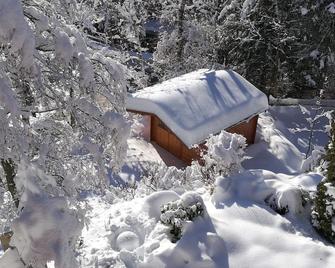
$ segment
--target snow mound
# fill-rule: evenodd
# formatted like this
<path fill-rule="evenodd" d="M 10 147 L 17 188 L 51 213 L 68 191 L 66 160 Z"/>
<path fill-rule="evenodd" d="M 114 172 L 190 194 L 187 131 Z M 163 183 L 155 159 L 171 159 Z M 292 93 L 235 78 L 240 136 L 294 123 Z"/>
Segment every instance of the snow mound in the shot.
<path fill-rule="evenodd" d="M 21 268 L 25 268 L 25 266 L 22 262 L 18 253 L 16 249 L 8 249 L 3 255 L 0 259 L 0 267 Z"/>
<path fill-rule="evenodd" d="M 94 209 L 90 214 L 91 221 L 89 229 L 84 229 L 83 234 L 84 239 L 81 257 L 80 256 L 81 267 L 135 267 L 156 249 L 160 246 L 160 240 L 166 237 L 164 228 L 153 218 L 149 218 L 148 214 L 141 209 L 146 201 L 144 198 L 136 199 L 126 202 L 122 202 L 111 205 L 98 198 L 92 198 L 88 201 Z"/>
<path fill-rule="evenodd" d="M 237 201 L 246 200 L 252 201 L 262 205 L 267 204 L 276 211 L 284 214 L 286 213 L 299 214 L 304 212 L 304 206 L 305 202 L 304 197 L 304 192 L 302 188 L 284 179 L 280 176 L 269 171 L 259 170 L 251 170 L 228 177 L 219 177 L 216 179 L 214 191 L 212 198 L 212 201 L 216 207 L 220 208 Z"/>
<path fill-rule="evenodd" d="M 181 239 L 176 244 L 172 243 L 166 239 L 161 241 L 160 246 L 152 254 L 148 255 L 144 261 L 140 263 L 139 267 L 144 268 L 170 267 L 177 268 L 187 267 L 202 268 L 208 267 L 227 268 L 228 267 L 228 257 L 225 243 L 223 239 L 217 234 L 209 217 L 204 218 L 200 218 L 188 225 Z"/>
<path fill-rule="evenodd" d="M 335 262 L 335 249 L 325 245 L 312 237 L 307 237 L 298 232 L 290 221 L 269 209 L 268 207 L 259 205 L 248 201 L 238 201 L 229 206 L 225 206 L 224 209 L 218 209 L 214 207 L 210 203 L 206 203 L 208 212 L 218 235 L 223 238 L 228 252 L 229 260 L 229 267 L 246 267 L 269 268 L 296 267 L 295 268 L 333 267 Z"/>
<path fill-rule="evenodd" d="M 202 198 L 198 193 L 194 192 L 186 192 L 181 196 L 180 201 L 183 207 L 190 207 L 194 205 L 197 205 L 198 203 L 204 207 L 204 203 Z"/>
<path fill-rule="evenodd" d="M 221 71 L 205 70 L 199 70 L 194 72 L 175 78 L 142 90 L 131 95 L 127 98 L 126 107 L 130 110 L 140 111 L 155 114 L 181 139 L 184 144 L 190 147 L 201 142 L 211 134 L 215 134 L 227 128 L 267 109 L 268 105 L 267 97 L 260 91 L 237 73 L 233 71 L 219 70 Z"/>
<path fill-rule="evenodd" d="M 119 249 L 124 249 L 130 251 L 132 251 L 139 247 L 140 243 L 140 239 L 138 235 L 135 233 L 131 231 L 127 231 L 123 232 L 119 235 L 118 236 L 116 240 L 116 244 Z"/>
<path fill-rule="evenodd" d="M 159 220 L 161 213 L 161 206 L 169 202 L 174 201 L 180 198 L 178 194 L 173 191 L 159 191 L 161 192 L 156 192 L 152 194 L 145 199 L 144 204 L 142 208 L 144 212 L 148 213 L 148 214 L 150 218 L 154 218 L 157 220 Z M 189 200 L 185 200 L 185 202 L 191 201 Z"/>
<path fill-rule="evenodd" d="M 249 169 L 254 169 L 256 168 L 270 170 L 277 173 L 282 173 L 295 175 L 299 173 L 304 172 L 313 166 L 318 157 L 319 153 L 321 147 L 325 147 L 328 142 L 329 138 L 327 134 L 326 128 L 329 124 L 326 116 L 320 117 L 315 123 L 313 130 L 313 136 L 311 142 L 314 148 L 311 155 L 306 159 L 305 155 L 309 148 L 309 142 L 311 130 L 309 121 L 313 119 L 312 115 L 316 113 L 315 107 L 309 106 L 304 107 L 300 106 L 272 106 L 267 112 L 260 114 L 259 119 L 255 144 L 249 146 L 246 150 L 246 154 L 249 158 L 242 163 L 243 167 Z"/>
<path fill-rule="evenodd" d="M 252 263 L 251 267 L 270 268 L 286 267 L 288 258 L 292 266 L 298 268 L 333 267 L 335 259 L 335 250 L 318 241 L 316 234 L 310 233 L 305 237 L 292 222 L 276 213 L 262 199 L 269 193 L 275 193 L 282 198 L 281 203 L 285 204 L 284 200 L 289 200 L 289 205 L 293 207 L 294 202 L 290 201 L 290 191 L 298 189 L 290 186 L 314 178 L 316 174 L 311 174 L 304 178 L 300 176 L 295 177 L 275 174 L 267 171 L 256 170 L 233 177 L 239 182 L 230 181 L 230 187 L 223 178 L 217 179 L 217 183 L 221 185 L 215 187 L 214 195 L 223 205 L 218 206 L 213 204 L 210 196 L 206 193 L 200 196 L 192 192 L 186 193 L 180 197 L 164 190 L 162 194 L 158 193 L 150 198 L 138 198 L 130 201 L 117 203 L 111 206 L 100 199 L 96 198 L 87 200 L 92 207 L 90 228 L 83 233 L 84 243 L 81 252 L 81 267 L 128 267 L 133 268 L 184 267 L 205 268 L 246 267 Z M 203 201 L 207 213 L 186 225 L 181 239 L 175 243 L 170 242 L 167 227 L 154 218 L 150 218 L 147 212 L 142 211 L 144 204 L 153 206 L 154 200 L 158 200 L 162 203 L 169 202 L 169 198 L 188 205 Z M 230 190 L 230 198 L 223 202 L 219 199 L 218 190 L 224 184 Z M 255 191 L 257 198 L 261 202 L 255 202 L 251 192 Z M 244 193 L 248 186 L 253 186 L 249 192 Z M 244 186 L 240 191 L 237 186 Z M 233 184 L 237 187 L 233 190 Z"/>
<path fill-rule="evenodd" d="M 291 178 L 290 182 L 294 185 L 295 185 L 305 190 L 306 191 L 316 191 L 317 186 L 321 181 L 323 178 L 323 176 L 317 173 L 314 173 L 313 172 L 306 174 L 302 174 Z"/>

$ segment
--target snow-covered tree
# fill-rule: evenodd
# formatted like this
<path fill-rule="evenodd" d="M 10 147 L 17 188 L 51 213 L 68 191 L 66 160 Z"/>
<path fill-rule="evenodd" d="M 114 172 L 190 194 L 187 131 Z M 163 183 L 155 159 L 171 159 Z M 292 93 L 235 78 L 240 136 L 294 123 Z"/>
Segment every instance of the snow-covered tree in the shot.
<path fill-rule="evenodd" d="M 326 172 L 326 176 L 323 181 L 319 184 L 317 188 L 317 192 L 314 201 L 314 205 L 312 213 L 312 223 L 318 232 L 329 241 L 335 244 L 335 121 L 333 120 L 332 124 L 331 133 L 331 137 L 330 142 L 328 146 L 327 151 L 325 158 L 327 165 Z"/>
<path fill-rule="evenodd" d="M 291 87 L 291 82 L 288 78 L 287 63 L 287 59 L 295 46 L 295 38 L 293 33 L 288 30 L 287 23 L 287 19 L 291 5 L 290 1 L 251 0 L 232 0 L 221 12 L 220 17 L 222 28 L 222 38 L 221 42 L 223 62 L 228 66 L 237 70 L 259 88 L 269 95 L 284 95 Z"/>
<path fill-rule="evenodd" d="M 318 90 L 325 90 L 324 94 L 330 97 L 334 97 L 334 83 L 335 79 L 334 75 L 335 65 L 335 19 L 334 2 L 330 0 L 319 0 L 317 1 L 306 1 L 302 6 L 302 19 L 301 19 L 303 27 L 301 30 L 304 40 L 305 48 L 302 52 L 305 65 L 304 66 L 305 68 L 302 73 L 309 86 Z"/>
<path fill-rule="evenodd" d="M 222 1 L 178 0 L 180 1 L 162 1 L 162 10 L 160 16 L 160 20 L 164 26 L 164 30 L 161 34 L 154 56 L 154 66 L 156 71 L 162 79 L 171 78 L 201 68 L 211 68 L 216 63 L 217 55 L 216 47 L 217 39 L 217 20 L 220 6 Z"/>
<path fill-rule="evenodd" d="M 282 96 L 288 95 L 301 97 L 306 96 L 305 92 L 311 92 L 307 96 L 317 95 L 320 90 L 327 88 L 326 81 L 330 83 L 335 80 L 332 78 L 334 39 L 334 14 L 332 10 L 333 1 L 287 1 L 251 0 L 232 0 L 227 2 L 220 15 L 220 20 L 222 35 L 221 43 L 222 51 L 221 55 L 224 59 L 219 59 L 231 68 L 235 68 L 249 80 L 269 95 Z"/>
<path fill-rule="evenodd" d="M 120 62 L 128 67 L 126 78 L 129 82 L 130 91 L 138 89 L 147 85 L 148 77 L 152 71 L 148 59 L 147 47 L 145 43 L 145 38 L 146 32 L 144 26 L 150 15 L 150 10 L 151 2 L 140 0 L 114 0 L 110 1 L 104 0 L 94 1 L 93 6 L 94 10 L 93 17 L 93 27 L 88 29 L 89 37 L 94 40 L 107 46 L 110 54 L 117 58 Z"/>
<path fill-rule="evenodd" d="M 78 198 L 81 191 L 93 189 L 104 191 L 108 169 L 118 169 L 124 159 L 129 128 L 123 116 L 126 88 L 124 67 L 112 58 L 108 57 L 91 42 L 83 32 L 89 27 L 93 10 L 91 6 L 75 1 L 55 1 L 27 0 L 22 3 L 18 0 L 0 0 L 0 113 L 1 179 L 2 195 L 8 189 L 18 209 L 12 227 L 14 234 L 12 241 L 13 250 L 7 253 L 14 256 L 11 260 L 20 259 L 24 265 L 43 268 L 47 261 L 54 261 L 56 267 L 75 267 L 76 263 L 73 253 L 76 240 L 83 224 L 82 210 Z M 31 222 L 44 228 L 30 229 Z M 8 216 L 6 211 L 1 211 L 1 218 Z M 45 247 L 48 243 L 55 246 Z M 49 235 L 54 232 L 54 237 Z"/>

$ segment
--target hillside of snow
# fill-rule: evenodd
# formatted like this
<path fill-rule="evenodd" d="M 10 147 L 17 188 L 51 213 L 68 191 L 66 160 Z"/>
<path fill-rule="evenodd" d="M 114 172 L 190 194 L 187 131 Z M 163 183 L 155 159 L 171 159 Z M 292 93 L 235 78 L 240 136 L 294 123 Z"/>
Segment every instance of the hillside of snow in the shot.
<path fill-rule="evenodd" d="M 313 193 L 316 189 L 316 185 L 322 180 L 322 175 L 314 172 L 303 172 L 303 165 L 308 147 L 309 129 L 308 119 L 314 111 L 310 107 L 305 110 L 297 106 L 291 107 L 271 107 L 269 111 L 260 116 L 256 143 L 247 149 L 248 158 L 243 163 L 245 169 L 238 174 L 230 177 L 222 177 L 217 179 L 211 191 L 204 187 L 194 188 L 194 192 L 157 191 L 148 196 L 138 195 L 125 201 L 116 200 L 110 195 L 103 197 L 91 196 L 86 199 L 91 208 L 89 216 L 90 222 L 82 235 L 82 244 L 79 257 L 82 267 L 169 267 L 173 268 L 184 267 L 200 268 L 205 267 L 229 268 L 260 267 L 299 267 L 303 268 L 326 267 L 335 267 L 335 248 L 324 242 L 312 227 L 309 221 L 309 206 L 302 203 L 300 192 Z M 205 209 L 205 215 L 187 224 L 182 237 L 176 244 L 171 242 L 167 228 L 159 221 L 161 205 L 171 201 L 189 199 L 195 197 L 202 198 Z M 119 179 L 136 180 L 146 163 L 163 163 L 159 150 L 150 143 L 132 138 L 129 142 L 128 160 Z M 324 146 L 328 140 L 323 127 L 326 123 L 323 118 L 314 125 L 313 146 Z M 273 210 L 277 206 L 287 208 L 289 212 L 283 216 Z"/>
<path fill-rule="evenodd" d="M 317 184 L 323 179 L 322 175 L 316 172 L 305 171 L 307 161 L 305 155 L 309 148 L 310 128 L 310 118 L 316 115 L 315 109 L 296 106 L 283 107 L 276 106 L 260 115 L 256 143 L 246 148 L 247 157 L 242 164 L 244 168 L 240 173 L 229 177 L 218 177 L 211 189 L 202 185 L 194 184 L 191 189 L 177 189 L 153 191 L 149 194 L 129 190 L 125 196 L 117 197 L 111 192 L 105 196 L 88 195 L 85 200 L 89 208 L 88 216 L 90 220 L 82 233 L 78 258 L 81 267 L 122 267 L 133 268 L 166 267 L 177 268 L 181 267 L 204 268 L 210 267 L 223 268 L 227 267 L 234 268 L 254 267 L 258 268 L 297 267 L 305 268 L 324 267 L 335 267 L 335 248 L 324 241 L 315 231 L 310 223 L 310 206 L 301 199 L 302 194 L 314 194 Z M 132 137 L 128 141 L 128 153 L 127 160 L 121 172 L 117 175 L 111 175 L 110 183 L 113 187 L 140 180 L 141 173 L 147 168 L 156 165 L 175 164 L 181 168 L 183 163 L 157 146 L 144 140 Z M 161 206 L 169 202 L 191 202 L 199 199 L 204 208 L 204 214 L 186 225 L 180 240 L 175 243 L 171 242 L 168 227 L 160 222 Z M 323 147 L 328 139 L 324 127 L 327 123 L 324 117 L 314 123 L 312 139 L 313 148 Z M 284 208 L 287 213 L 282 216 L 277 208 Z"/>

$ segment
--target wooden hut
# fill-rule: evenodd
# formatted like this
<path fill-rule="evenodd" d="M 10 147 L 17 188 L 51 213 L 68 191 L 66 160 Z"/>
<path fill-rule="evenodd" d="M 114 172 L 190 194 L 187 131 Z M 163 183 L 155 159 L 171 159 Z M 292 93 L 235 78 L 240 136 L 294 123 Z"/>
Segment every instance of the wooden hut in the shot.
<path fill-rule="evenodd" d="M 240 134 L 246 137 L 248 144 L 254 143 L 257 125 L 258 114 L 268 108 L 267 96 L 234 71 L 220 70 L 221 71 L 199 70 L 194 72 L 169 80 L 151 87 L 146 88 L 128 96 L 126 105 L 128 112 L 142 114 L 146 121 L 148 139 L 155 142 L 160 146 L 188 164 L 193 160 L 200 159 L 200 150 L 192 147 L 199 144 L 199 148 L 203 148 L 204 141 L 212 134 L 216 134 L 223 130 Z"/>

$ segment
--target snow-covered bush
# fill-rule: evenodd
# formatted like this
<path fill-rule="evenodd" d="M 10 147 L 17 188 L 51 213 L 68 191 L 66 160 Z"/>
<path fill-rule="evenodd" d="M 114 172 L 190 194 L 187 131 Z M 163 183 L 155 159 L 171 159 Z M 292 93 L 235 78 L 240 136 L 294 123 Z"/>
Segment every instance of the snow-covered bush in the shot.
<path fill-rule="evenodd" d="M 296 187 L 288 186 L 281 189 L 278 189 L 271 195 L 264 200 L 266 204 L 268 204 L 273 210 L 282 215 L 289 213 L 296 214 L 302 213 L 304 208 L 307 203 L 309 199 L 308 193 Z"/>
<path fill-rule="evenodd" d="M 145 193 L 149 193 L 153 191 L 168 190 L 172 189 L 178 192 L 182 191 L 187 188 L 187 181 L 186 174 L 185 170 L 178 169 L 173 166 L 167 167 L 166 165 L 159 163 L 148 163 L 144 165 L 143 170 L 139 184 L 139 188 L 141 188 Z"/>
<path fill-rule="evenodd" d="M 320 165 L 320 160 L 321 162 L 324 155 L 325 155 L 325 151 L 323 147 L 319 146 L 313 146 L 314 148 L 311 152 L 311 153 L 307 158 L 303 160 L 301 167 L 301 171 L 304 172 L 306 172 L 314 169 Z"/>
<path fill-rule="evenodd" d="M 143 131 L 145 127 L 143 120 L 143 116 L 138 114 L 134 114 L 128 113 L 128 116 L 131 122 L 132 122 L 130 130 L 130 137 L 143 138 Z"/>
<path fill-rule="evenodd" d="M 170 229 L 169 234 L 170 232 L 171 241 L 175 243 L 182 237 L 182 233 L 186 223 L 190 221 L 194 221 L 198 217 L 203 216 L 205 212 L 205 207 L 202 199 L 200 195 L 196 193 L 191 192 L 187 192 L 180 199 L 166 204 L 161 207 L 161 214 L 160 219 L 163 224 L 167 225 Z"/>
<path fill-rule="evenodd" d="M 325 125 L 325 131 L 329 132 L 329 130 L 332 118 L 332 111 L 328 111 L 319 106 L 321 98 L 322 98 L 323 90 L 320 90 L 320 96 L 316 99 L 315 106 L 317 107 L 313 107 L 311 111 L 305 107 L 299 104 L 300 111 L 301 109 L 302 114 L 306 115 L 306 122 L 309 126 L 309 132 L 308 145 L 307 150 L 305 154 L 305 159 L 302 164 L 301 168 L 303 172 L 306 171 L 312 170 L 318 166 L 322 158 L 325 154 L 324 148 L 319 146 L 314 145 L 315 141 L 314 142 L 315 136 L 315 127 L 317 123 L 321 120 L 325 118 L 329 120 L 329 125 Z"/>
<path fill-rule="evenodd" d="M 327 164 L 326 175 L 317 188 L 317 192 L 314 201 L 314 205 L 312 213 L 312 223 L 316 230 L 330 242 L 335 243 L 335 121 L 332 121 L 331 136 L 330 142 L 327 149 L 325 160 Z"/>
<path fill-rule="evenodd" d="M 176 192 L 163 190 L 164 191 L 159 191 L 151 194 L 145 198 L 145 202 L 143 204 L 142 210 L 146 213 L 147 213 L 150 218 L 153 218 L 158 221 L 160 219 L 161 213 L 161 207 L 165 204 L 169 202 L 173 202 L 180 199 L 180 197 Z"/>
<path fill-rule="evenodd" d="M 288 213 L 296 215 L 303 213 L 305 210 L 309 197 L 308 193 L 299 187 L 289 183 L 276 174 L 269 171 L 261 170 L 249 170 L 227 177 L 217 177 L 215 183 L 212 198 L 213 205 L 220 207 L 234 200 L 251 200 L 257 203 L 267 205 L 280 214 L 286 214 Z"/>
<path fill-rule="evenodd" d="M 5 187 L 1 188 L 0 186 L 0 234 L 8 232 L 10 230 L 11 220 L 12 219 L 16 216 L 16 207 L 15 207 L 13 199 L 9 191 L 4 190 Z"/>
<path fill-rule="evenodd" d="M 246 138 L 238 134 L 222 131 L 217 135 L 213 135 L 207 139 L 205 145 L 206 149 L 202 154 L 202 160 L 200 163 L 194 160 L 191 166 L 193 177 L 197 173 L 205 184 L 213 185 L 216 177 L 221 176 L 228 176 L 241 169 L 241 164 L 244 158 L 244 150 L 246 147 Z"/>
<path fill-rule="evenodd" d="M 13 221 L 11 227 L 13 234 L 10 245 L 16 249 L 11 254 L 16 254 L 18 259 L 22 260 L 22 263 L 31 265 L 36 268 L 43 267 L 49 261 L 54 261 L 56 267 L 76 267 L 77 263 L 75 256 L 75 246 L 84 222 L 83 216 L 74 208 L 69 208 L 69 198 L 65 196 L 59 196 L 57 187 L 55 189 L 56 182 L 55 178 L 47 175 L 41 170 L 34 166 L 21 164 L 16 176 L 16 185 L 18 193 L 21 197 L 18 209 L 19 211 L 17 216 Z M 4 263 L 0 257 L 0 267 Z"/>
<path fill-rule="evenodd" d="M 143 172 L 138 187 L 139 192 L 147 194 L 159 190 L 173 190 L 179 193 L 204 186 L 213 186 L 217 176 L 228 176 L 240 170 L 244 155 L 244 150 L 246 146 L 246 140 L 243 136 L 222 131 L 220 134 L 209 137 L 205 144 L 206 149 L 202 153 L 202 160 L 192 162 L 191 166 L 188 166 L 184 169 L 178 169 L 174 166 L 168 167 L 164 165 L 156 163 L 148 163 L 143 165 Z"/>

